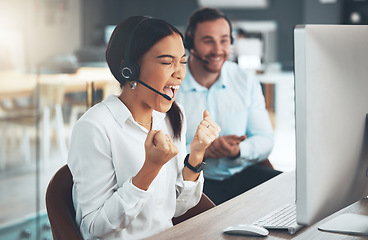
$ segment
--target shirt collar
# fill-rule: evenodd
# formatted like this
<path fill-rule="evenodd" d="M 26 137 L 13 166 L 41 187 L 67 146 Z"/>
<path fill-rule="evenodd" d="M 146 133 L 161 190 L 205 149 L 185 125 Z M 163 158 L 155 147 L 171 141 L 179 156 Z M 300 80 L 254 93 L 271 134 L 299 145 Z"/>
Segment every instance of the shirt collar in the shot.
<path fill-rule="evenodd" d="M 110 95 L 110 96 L 106 98 L 103 102 L 107 107 L 111 113 L 116 122 L 121 126 L 119 127 L 123 127 L 125 122 L 129 119 L 134 122 L 134 119 L 131 113 L 124 103 L 115 95 Z M 152 116 L 153 120 L 153 122 L 156 126 L 156 122 L 158 124 L 162 121 L 163 121 L 167 113 L 163 113 L 153 110 Z"/>
<path fill-rule="evenodd" d="M 194 78 L 190 71 L 190 69 L 188 64 L 187 62 L 186 69 L 187 67 L 187 72 L 183 82 L 181 86 L 181 90 L 185 92 L 186 91 L 208 91 L 208 89 L 199 84 Z M 223 66 L 221 70 L 220 76 L 212 86 L 211 88 L 221 89 L 222 88 L 226 88 L 228 83 L 227 77 L 223 75 L 225 75 L 224 68 L 226 64 L 227 66 L 227 61 L 226 61 Z"/>

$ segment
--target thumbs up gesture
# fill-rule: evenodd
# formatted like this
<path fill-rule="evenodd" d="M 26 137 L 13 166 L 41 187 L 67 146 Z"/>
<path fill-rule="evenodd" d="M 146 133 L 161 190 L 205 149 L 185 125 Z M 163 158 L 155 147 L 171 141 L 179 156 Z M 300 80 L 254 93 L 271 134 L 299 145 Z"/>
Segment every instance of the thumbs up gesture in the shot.
<path fill-rule="evenodd" d="M 219 132 L 222 130 L 220 128 L 211 118 L 209 113 L 206 109 L 203 113 L 203 119 L 198 126 L 197 130 L 195 134 L 192 142 L 190 146 L 191 154 L 193 153 L 197 153 L 204 154 L 205 151 L 208 146 L 219 136 Z"/>

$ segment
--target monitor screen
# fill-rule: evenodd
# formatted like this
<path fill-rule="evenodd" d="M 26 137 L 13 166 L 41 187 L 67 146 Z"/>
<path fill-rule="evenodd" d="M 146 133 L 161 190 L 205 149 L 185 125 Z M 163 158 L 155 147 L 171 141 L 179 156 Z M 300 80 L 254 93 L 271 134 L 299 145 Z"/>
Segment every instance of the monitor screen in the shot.
<path fill-rule="evenodd" d="M 295 84 L 296 150 L 296 191 L 297 223 L 305 225 L 310 225 L 343 208 L 367 196 L 368 192 L 368 154 L 367 127 L 368 101 L 368 26 L 346 25 L 305 25 L 296 27 L 294 31 Z"/>

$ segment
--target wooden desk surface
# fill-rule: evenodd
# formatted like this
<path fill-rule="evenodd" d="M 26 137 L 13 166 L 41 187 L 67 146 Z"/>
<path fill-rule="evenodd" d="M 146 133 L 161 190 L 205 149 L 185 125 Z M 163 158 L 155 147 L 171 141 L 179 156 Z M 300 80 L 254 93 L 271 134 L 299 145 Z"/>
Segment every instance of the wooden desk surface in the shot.
<path fill-rule="evenodd" d="M 151 240 L 180 239 L 203 240 L 223 239 L 227 240 L 244 239 L 309 239 L 368 239 L 368 237 L 348 236 L 348 235 L 324 232 L 318 230 L 318 226 L 327 221 L 333 216 L 343 212 L 350 212 L 368 215 L 368 200 L 364 199 L 333 215 L 309 227 L 304 228 L 293 235 L 288 234 L 286 230 L 270 230 L 270 234 L 266 238 L 237 236 L 223 234 L 222 230 L 231 225 L 242 223 L 250 224 L 282 205 L 288 203 L 295 203 L 295 176 L 294 171 L 282 174 L 259 186 L 241 195 L 177 225 L 158 234 L 148 239 Z"/>

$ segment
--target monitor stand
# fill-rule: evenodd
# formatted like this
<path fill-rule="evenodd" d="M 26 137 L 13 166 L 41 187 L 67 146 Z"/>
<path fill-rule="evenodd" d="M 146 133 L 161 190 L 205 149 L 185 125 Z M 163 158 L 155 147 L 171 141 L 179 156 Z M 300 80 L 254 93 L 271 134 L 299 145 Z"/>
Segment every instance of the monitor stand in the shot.
<path fill-rule="evenodd" d="M 368 236 L 368 216 L 364 215 L 345 213 L 347 214 L 342 214 L 336 217 L 321 225 L 318 229 L 322 231 L 341 233 L 353 235 L 361 235 Z M 364 147 L 368 145 L 368 114 L 366 114 L 365 129 L 364 140 L 363 138 L 362 157 L 363 161 L 368 161 L 368 148 Z M 366 175 L 368 178 L 368 168 L 366 171 Z"/>
<path fill-rule="evenodd" d="M 355 214 L 342 214 L 325 223 L 321 225 L 318 229 L 322 231 L 341 233 L 355 235 L 363 235 L 368 236 L 368 216 Z"/>

